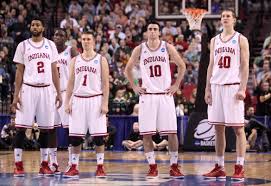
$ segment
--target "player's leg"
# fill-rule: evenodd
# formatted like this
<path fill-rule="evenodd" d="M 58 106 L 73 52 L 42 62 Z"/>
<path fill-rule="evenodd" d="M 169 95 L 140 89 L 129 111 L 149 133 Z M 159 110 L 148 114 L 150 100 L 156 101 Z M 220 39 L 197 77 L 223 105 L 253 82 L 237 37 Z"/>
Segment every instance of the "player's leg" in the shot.
<path fill-rule="evenodd" d="M 223 86 L 217 85 L 212 85 L 211 87 L 212 101 L 212 105 L 208 105 L 208 122 L 213 125 L 215 126 L 216 140 L 215 138 L 216 144 L 215 142 L 216 158 L 216 163 L 214 168 L 209 172 L 203 175 L 205 178 L 214 179 L 212 178 L 224 179 L 226 178 L 226 174 L 224 170 L 224 155 L 226 143 L 225 138 L 225 122 L 224 111 L 223 102 L 224 96 L 223 98 L 221 87 Z"/>
<path fill-rule="evenodd" d="M 166 95 L 163 95 L 159 96 L 159 106 L 157 115 L 158 115 L 157 127 L 160 132 L 160 135 L 168 135 L 168 143 L 170 159 L 170 170 L 169 172 L 170 176 L 183 178 L 184 176 L 181 172 L 178 167 L 178 147 L 179 145 L 177 135 L 177 121 L 175 107 L 174 100 L 172 96 Z"/>
<path fill-rule="evenodd" d="M 105 147 L 104 136 L 107 136 L 106 116 L 105 114 L 101 114 L 102 96 L 97 96 L 88 99 L 89 105 L 88 103 L 89 108 L 87 109 L 92 111 L 92 112 L 88 114 L 88 122 L 89 132 L 93 138 L 93 141 L 95 145 L 96 154 L 97 162 L 97 167 L 95 175 L 97 177 L 105 177 L 106 175 L 103 164 L 104 162 L 104 151 Z"/>
<path fill-rule="evenodd" d="M 54 175 L 54 172 L 50 169 L 48 160 L 49 152 L 49 141 L 53 136 L 50 131 L 54 128 L 54 123 L 55 97 L 52 89 L 49 85 L 49 87 L 41 88 L 37 88 L 37 90 L 35 90 L 39 92 L 39 100 L 37 103 L 37 108 L 36 117 L 40 130 L 40 134 L 39 138 L 40 142 L 40 148 L 41 164 L 40 168 L 39 175 L 43 175 L 48 176 Z"/>
<path fill-rule="evenodd" d="M 244 102 L 240 100 L 237 100 L 235 96 L 239 89 L 239 85 L 232 85 L 228 86 L 225 86 L 224 91 L 225 96 L 227 96 L 227 110 L 225 117 L 226 124 L 229 126 L 232 126 L 235 132 L 236 138 L 236 145 L 237 159 L 235 167 L 235 171 L 232 177 L 232 179 L 243 181 L 244 179 L 244 163 L 246 148 L 246 138 L 244 128 Z"/>
<path fill-rule="evenodd" d="M 154 148 L 153 144 L 152 137 L 156 132 L 157 127 L 156 126 L 157 111 L 158 103 L 157 105 L 158 99 L 156 95 L 141 95 L 139 101 L 139 130 L 141 135 L 143 135 L 143 143 L 145 155 L 149 165 L 149 170 L 147 176 L 148 178 L 156 177 L 158 176 L 158 172 L 157 165 L 155 161 Z"/>
<path fill-rule="evenodd" d="M 48 140 L 48 150 L 50 162 L 50 167 L 52 171 L 56 174 L 60 174 L 61 172 L 59 171 L 59 167 L 57 159 L 57 129 L 55 126 L 53 130 L 52 128 L 50 131 L 50 138 Z"/>
<path fill-rule="evenodd" d="M 73 99 L 72 112 L 69 125 L 69 139 L 71 146 L 72 144 L 71 153 L 71 166 L 69 166 L 63 176 L 63 177 L 70 178 L 78 178 L 79 176 L 79 168 L 78 170 L 79 164 L 79 159 L 81 150 L 81 146 L 83 142 L 83 138 L 85 135 L 87 131 L 87 117 L 88 111 L 86 107 L 86 100 L 87 99 L 83 98 L 74 97 Z"/>
<path fill-rule="evenodd" d="M 17 129 L 17 131 L 14 138 L 14 155 L 15 161 L 14 176 L 24 176 L 24 171 L 22 159 L 22 155 L 23 147 L 25 136 L 25 129 L 28 128 L 32 128 L 32 123 L 33 125 L 34 120 L 36 105 L 37 100 L 36 95 L 34 90 L 35 88 L 28 86 L 23 84 L 22 87 L 20 96 L 23 107 L 16 111 L 15 126 Z"/>

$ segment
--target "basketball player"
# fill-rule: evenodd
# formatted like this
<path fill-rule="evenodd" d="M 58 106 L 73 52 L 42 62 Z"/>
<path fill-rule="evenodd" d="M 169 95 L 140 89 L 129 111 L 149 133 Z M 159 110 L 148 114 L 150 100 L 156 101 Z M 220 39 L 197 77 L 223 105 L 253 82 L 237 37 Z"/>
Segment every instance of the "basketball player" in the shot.
<path fill-rule="evenodd" d="M 66 46 L 65 43 L 67 39 L 67 34 L 65 30 L 60 28 L 57 28 L 54 33 L 54 35 L 53 39 L 58 51 L 59 57 L 58 61 L 57 62 L 59 74 L 60 82 L 60 89 L 62 96 L 63 99 L 65 99 L 67 83 L 68 81 L 69 72 L 69 68 L 70 62 L 72 58 L 78 55 L 78 53 L 76 49 L 70 46 Z M 52 170 L 53 170 L 55 174 L 60 174 L 60 171 L 58 170 L 57 153 L 57 132 L 56 128 L 61 126 L 61 123 L 64 129 L 66 129 L 68 135 L 69 119 L 69 115 L 65 112 L 64 105 L 64 103 L 59 109 L 55 109 L 54 122 L 55 125 L 53 130 L 51 131 L 51 135 L 49 141 L 49 148 L 50 166 Z M 71 165 L 71 148 L 69 145 L 68 149 L 69 155 L 69 160 L 68 165 L 72 166 Z M 67 137 L 67 141 L 69 141 L 68 139 Z"/>
<path fill-rule="evenodd" d="M 49 129 L 53 129 L 54 125 L 54 114 L 55 102 L 58 103 L 58 109 L 61 105 L 62 101 L 59 84 L 59 77 L 56 64 L 57 64 L 58 54 L 55 44 L 51 41 L 43 37 L 44 27 L 43 21 L 39 18 L 34 18 L 31 22 L 30 30 L 32 34 L 32 38 L 22 41 L 17 47 L 13 61 L 18 64 L 17 65 L 14 98 L 11 106 L 12 111 L 16 112 L 16 121 L 17 132 L 15 138 L 14 147 L 15 163 L 14 176 L 24 176 L 24 170 L 22 160 L 22 156 L 23 140 L 25 136 L 25 128 L 31 128 L 35 117 L 40 129 L 41 129 L 40 136 L 41 165 L 39 173 L 41 175 L 53 175 L 53 174 L 48 165 L 48 147 Z M 52 88 L 52 83 L 54 84 L 56 91 L 56 100 L 54 100 Z"/>
<path fill-rule="evenodd" d="M 95 43 L 93 34 L 90 32 L 83 32 L 81 36 L 82 45 L 83 49 L 83 53 L 72 59 L 70 69 L 70 76 L 68 81 L 67 92 L 65 102 L 65 111 L 71 115 L 69 130 L 70 141 L 72 145 L 72 166 L 64 173 L 64 177 L 70 177 L 75 178 L 79 176 L 78 166 L 79 160 L 79 156 L 83 137 L 85 136 L 88 129 L 96 146 L 97 166 L 96 177 L 102 177 L 106 176 L 103 165 L 104 157 L 104 138 L 107 134 L 106 118 L 106 114 L 108 111 L 109 87 L 109 67 L 106 59 L 94 51 Z M 72 93 L 74 98 L 71 99 Z"/>
<path fill-rule="evenodd" d="M 134 49 L 125 70 L 125 73 L 135 93 L 140 94 L 139 107 L 139 130 L 141 135 L 143 135 L 143 142 L 145 154 L 150 168 L 147 177 L 152 178 L 159 176 L 156 162 L 155 164 L 154 148 L 152 140 L 152 135 L 156 134 L 157 129 L 161 135 L 168 135 L 170 159 L 170 176 L 175 177 L 182 177 L 184 176 L 180 171 L 178 167 L 178 150 L 177 127 L 177 121 L 174 102 L 173 98 L 173 94 L 179 89 L 179 85 L 183 77 L 185 70 L 185 64 L 173 45 L 167 43 L 159 39 L 160 31 L 160 27 L 158 23 L 153 21 L 148 24 L 147 29 L 147 42 L 142 43 Z M 134 83 L 134 77 L 132 73 L 133 67 L 139 64 L 142 76 L 142 88 Z M 175 83 L 171 85 L 170 61 L 174 61 L 178 68 L 178 75 Z"/>
<path fill-rule="evenodd" d="M 219 178 L 223 179 L 227 177 L 224 168 L 224 155 L 226 142 L 225 139 L 225 127 L 233 127 L 236 135 L 236 143 L 237 159 L 234 173 L 231 179 L 244 180 L 244 162 L 246 147 L 246 139 L 244 129 L 244 105 L 245 93 L 249 70 L 249 47 L 248 40 L 241 34 L 234 30 L 234 26 L 236 21 L 236 17 L 234 12 L 230 10 L 223 10 L 221 16 L 221 22 L 223 26 L 223 32 L 211 39 L 210 52 L 210 61 L 207 73 L 207 80 L 205 94 L 205 100 L 208 105 L 208 119 L 209 123 L 215 125 L 216 137 L 216 154 L 217 162 L 214 169 L 210 172 L 203 175 L 207 178 Z"/>

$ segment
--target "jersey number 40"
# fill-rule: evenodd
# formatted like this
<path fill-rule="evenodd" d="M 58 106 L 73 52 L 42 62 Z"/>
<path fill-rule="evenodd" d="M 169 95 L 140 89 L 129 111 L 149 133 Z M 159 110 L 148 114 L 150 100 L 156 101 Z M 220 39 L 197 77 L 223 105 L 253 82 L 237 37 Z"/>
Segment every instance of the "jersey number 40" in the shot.
<path fill-rule="evenodd" d="M 230 68 L 231 58 L 230 56 L 221 56 L 221 57 L 218 62 L 219 68 Z"/>

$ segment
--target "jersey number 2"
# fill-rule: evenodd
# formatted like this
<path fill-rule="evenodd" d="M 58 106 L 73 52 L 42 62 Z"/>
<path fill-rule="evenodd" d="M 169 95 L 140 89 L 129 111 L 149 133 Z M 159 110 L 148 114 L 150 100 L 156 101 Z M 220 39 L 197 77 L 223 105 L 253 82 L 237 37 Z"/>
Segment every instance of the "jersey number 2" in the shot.
<path fill-rule="evenodd" d="M 150 71 L 150 77 L 157 77 L 161 76 L 161 66 L 159 65 L 153 65 L 155 66 L 151 66 L 149 67 Z"/>
<path fill-rule="evenodd" d="M 38 61 L 37 66 L 38 73 L 44 73 L 44 62 L 39 62 Z"/>
<path fill-rule="evenodd" d="M 220 57 L 218 64 L 220 69 L 221 68 L 230 68 L 231 58 L 230 56 L 221 56 L 221 59 Z"/>

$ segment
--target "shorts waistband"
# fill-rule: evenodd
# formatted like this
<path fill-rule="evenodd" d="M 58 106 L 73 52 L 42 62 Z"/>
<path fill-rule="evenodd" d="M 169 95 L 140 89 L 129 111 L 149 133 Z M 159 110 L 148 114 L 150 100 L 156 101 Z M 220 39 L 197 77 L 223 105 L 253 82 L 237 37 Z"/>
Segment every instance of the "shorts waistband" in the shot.
<path fill-rule="evenodd" d="M 34 84 L 22 83 L 28 86 L 39 88 L 42 88 L 50 86 L 50 83 L 49 85 L 43 84 L 38 84 L 32 85 Z"/>
<path fill-rule="evenodd" d="M 240 85 L 240 83 L 236 83 L 238 82 L 234 83 L 228 83 L 223 85 Z"/>
<path fill-rule="evenodd" d="M 166 95 L 168 93 L 163 92 L 165 93 L 144 93 L 143 96 L 144 94 L 151 95 Z"/>
<path fill-rule="evenodd" d="M 98 94 L 94 95 L 86 96 L 74 95 L 74 97 L 83 98 L 88 98 L 104 95 L 102 94 Z"/>

